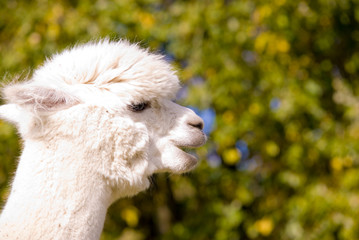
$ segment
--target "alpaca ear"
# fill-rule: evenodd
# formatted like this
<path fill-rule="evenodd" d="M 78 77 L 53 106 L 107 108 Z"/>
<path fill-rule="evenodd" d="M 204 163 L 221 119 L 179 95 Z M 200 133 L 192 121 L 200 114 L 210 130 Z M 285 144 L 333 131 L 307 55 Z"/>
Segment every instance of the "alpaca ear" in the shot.
<path fill-rule="evenodd" d="M 75 96 L 74 96 L 64 91 L 50 87 L 46 87 L 33 84 L 26 83 L 24 84 L 20 84 L 7 86 L 3 91 L 5 97 L 9 103 L 15 104 L 28 109 L 37 113 L 42 113 L 64 109 L 72 106 L 80 102 Z"/>

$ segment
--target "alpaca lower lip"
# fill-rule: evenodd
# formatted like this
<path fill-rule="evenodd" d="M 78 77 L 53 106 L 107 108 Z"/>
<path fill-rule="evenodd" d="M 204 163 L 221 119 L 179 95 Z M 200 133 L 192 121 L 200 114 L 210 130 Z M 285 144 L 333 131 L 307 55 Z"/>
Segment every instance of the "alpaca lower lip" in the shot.
<path fill-rule="evenodd" d="M 184 152 L 187 156 L 187 170 L 192 170 L 198 163 L 199 159 L 197 155 L 196 155 L 192 152 L 193 153 Z"/>

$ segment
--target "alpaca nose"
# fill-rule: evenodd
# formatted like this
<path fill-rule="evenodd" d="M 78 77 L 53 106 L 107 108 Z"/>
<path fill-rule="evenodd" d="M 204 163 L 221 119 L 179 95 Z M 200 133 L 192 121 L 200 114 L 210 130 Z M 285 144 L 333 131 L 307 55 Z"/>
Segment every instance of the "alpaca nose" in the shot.
<path fill-rule="evenodd" d="M 189 125 L 195 128 L 198 128 L 199 130 L 203 130 L 204 124 L 203 120 L 199 117 L 197 115 L 195 118 L 191 119 L 189 119 L 188 124 Z"/>

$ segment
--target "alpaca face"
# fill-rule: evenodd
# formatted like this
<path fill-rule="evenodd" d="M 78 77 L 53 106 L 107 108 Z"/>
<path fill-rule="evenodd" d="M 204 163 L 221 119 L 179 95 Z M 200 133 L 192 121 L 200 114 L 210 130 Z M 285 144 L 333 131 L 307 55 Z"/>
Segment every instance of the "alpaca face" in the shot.
<path fill-rule="evenodd" d="M 25 141 L 32 139 L 43 142 L 45 148 L 49 148 L 49 141 L 54 142 L 53 152 L 65 139 L 74 139 L 68 154 L 71 158 L 71 151 L 77 152 L 86 160 L 78 162 L 78 168 L 83 165 L 102 174 L 111 185 L 127 186 L 122 195 L 132 195 L 148 186 L 148 176 L 154 173 L 167 171 L 175 173 L 181 173 L 191 170 L 197 163 L 196 157 L 186 152 L 188 149 L 198 147 L 205 143 L 206 138 L 203 132 L 203 121 L 194 112 L 171 101 L 180 87 L 178 78 L 170 66 L 161 56 L 151 53 L 125 41 L 111 42 L 105 40 L 98 43 L 91 43 L 68 50 L 56 55 L 35 71 L 32 79 L 26 82 L 7 86 L 4 90 L 4 94 L 9 104 L 0 107 L 0 116 L 16 124 Z M 89 164 L 86 159 L 97 158 Z"/>
<path fill-rule="evenodd" d="M 150 143 L 149 156 L 150 163 L 154 168 L 154 172 L 168 171 L 175 173 L 182 173 L 193 169 L 197 163 L 197 158 L 191 154 L 187 153 L 188 149 L 199 147 L 205 143 L 206 137 L 202 130 L 203 128 L 203 122 L 201 118 L 196 115 L 193 111 L 177 104 L 167 99 L 162 99 L 158 100 L 154 100 L 136 105 L 130 105 L 131 113 L 129 115 L 133 121 L 143 123 L 147 129 Z"/>

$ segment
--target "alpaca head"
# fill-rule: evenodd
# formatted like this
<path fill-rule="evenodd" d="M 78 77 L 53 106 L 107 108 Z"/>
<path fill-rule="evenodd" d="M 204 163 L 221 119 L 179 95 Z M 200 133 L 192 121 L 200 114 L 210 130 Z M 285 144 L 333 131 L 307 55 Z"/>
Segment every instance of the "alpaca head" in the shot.
<path fill-rule="evenodd" d="M 148 177 L 153 173 L 166 171 L 176 173 L 182 173 L 193 169 L 197 162 L 197 158 L 183 150 L 205 144 L 206 137 L 202 131 L 203 121 L 191 110 L 172 102 L 180 86 L 178 79 L 171 67 L 161 56 L 151 53 L 125 41 L 115 42 L 105 40 L 98 43 L 91 43 L 73 48 L 56 55 L 35 71 L 31 79 L 27 82 L 11 84 L 4 88 L 4 95 L 9 103 L 0 107 L 0 117 L 12 122 L 16 125 L 25 141 L 33 141 L 41 143 L 45 146 L 56 146 L 50 149 L 64 149 L 61 154 L 66 155 L 66 143 L 70 155 L 81 151 L 84 160 L 79 161 L 78 165 L 83 164 L 91 166 L 99 172 L 108 183 L 114 186 L 121 184 L 127 186 L 126 195 L 132 195 L 148 186 Z M 96 157 L 96 161 L 86 162 L 90 157 Z"/>

